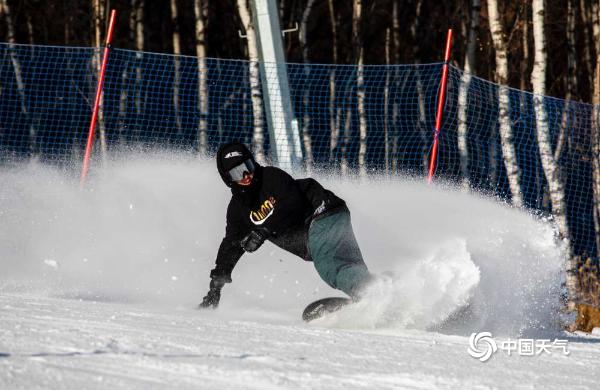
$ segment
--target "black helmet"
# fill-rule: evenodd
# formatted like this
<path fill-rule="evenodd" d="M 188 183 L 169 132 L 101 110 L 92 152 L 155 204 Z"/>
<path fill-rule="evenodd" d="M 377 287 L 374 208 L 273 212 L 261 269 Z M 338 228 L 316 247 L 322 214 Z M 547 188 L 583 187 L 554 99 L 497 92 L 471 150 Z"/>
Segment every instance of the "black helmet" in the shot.
<path fill-rule="evenodd" d="M 241 174 L 245 171 L 252 173 L 258 166 L 252 154 L 244 144 L 237 142 L 230 142 L 219 147 L 216 158 L 218 171 L 226 185 L 230 187 L 235 183 L 233 182 L 241 179 L 242 178 L 231 177 L 237 173 Z"/>

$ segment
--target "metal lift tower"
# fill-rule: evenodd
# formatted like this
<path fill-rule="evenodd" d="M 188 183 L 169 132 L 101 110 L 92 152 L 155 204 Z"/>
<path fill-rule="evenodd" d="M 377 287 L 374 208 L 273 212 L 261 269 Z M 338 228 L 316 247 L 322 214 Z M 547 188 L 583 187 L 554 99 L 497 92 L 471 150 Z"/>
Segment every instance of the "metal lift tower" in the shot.
<path fill-rule="evenodd" d="M 259 47 L 261 82 L 266 110 L 272 156 L 274 163 L 285 169 L 295 169 L 300 167 L 302 156 L 299 133 L 291 102 L 287 72 L 282 40 L 282 32 L 280 26 L 276 0 L 252 0 L 252 12 L 254 24 L 256 29 Z"/>

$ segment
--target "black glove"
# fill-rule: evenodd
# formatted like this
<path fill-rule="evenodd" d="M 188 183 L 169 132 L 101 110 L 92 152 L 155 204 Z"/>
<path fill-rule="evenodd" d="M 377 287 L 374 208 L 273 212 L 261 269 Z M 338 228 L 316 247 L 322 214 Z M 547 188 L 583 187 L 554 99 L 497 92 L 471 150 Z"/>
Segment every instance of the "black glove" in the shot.
<path fill-rule="evenodd" d="M 252 231 L 244 238 L 242 239 L 241 244 L 242 248 L 247 252 L 253 252 L 257 250 L 271 234 L 268 229 L 264 228 L 259 228 Z"/>
<path fill-rule="evenodd" d="M 203 299 L 202 303 L 199 306 L 199 308 L 217 308 L 219 303 L 221 294 L 221 290 L 225 283 L 226 283 L 226 279 L 222 278 L 216 278 L 211 280 L 210 284 L 210 288 L 207 294 Z"/>

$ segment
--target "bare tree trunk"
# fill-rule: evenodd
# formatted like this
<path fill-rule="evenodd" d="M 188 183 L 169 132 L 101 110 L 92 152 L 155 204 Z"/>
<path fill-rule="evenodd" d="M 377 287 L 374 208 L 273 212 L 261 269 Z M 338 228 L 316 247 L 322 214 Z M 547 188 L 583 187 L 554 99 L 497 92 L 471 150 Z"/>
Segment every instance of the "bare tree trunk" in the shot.
<path fill-rule="evenodd" d="M 310 110 L 310 99 L 311 99 L 309 87 L 307 86 L 303 92 L 303 109 L 302 132 L 305 156 L 305 168 L 309 174 L 313 165 L 313 158 L 310 128 L 310 124 L 311 116 L 309 112 Z M 308 0 L 302 16 L 299 33 L 299 40 L 303 58 L 304 65 L 304 73 L 306 80 L 310 79 L 310 71 L 307 40 L 307 27 L 308 19 L 312 10 L 315 0 Z"/>
<path fill-rule="evenodd" d="M 170 6 L 173 30 L 172 40 L 174 59 L 174 71 L 173 94 L 173 103 L 175 115 L 176 128 L 178 137 L 182 137 L 182 121 L 180 109 L 180 102 L 181 68 L 181 62 L 180 58 L 181 52 L 181 41 L 180 37 L 177 4 L 177 0 L 170 0 Z"/>
<path fill-rule="evenodd" d="M 459 152 L 463 186 L 468 189 L 470 184 L 469 165 L 468 166 L 469 159 L 467 141 L 468 125 L 467 120 L 468 98 L 468 94 L 472 76 L 475 70 L 475 58 L 479 25 L 479 17 L 481 9 L 480 0 L 471 0 L 471 16 L 468 31 L 467 48 L 465 57 L 464 70 L 459 90 L 458 103 L 458 148 Z"/>
<path fill-rule="evenodd" d="M 567 27 L 566 31 L 567 43 L 567 67 L 565 100 L 557 144 L 554 153 L 555 160 L 559 160 L 564 149 L 568 135 L 568 130 L 571 107 L 578 93 L 577 72 L 576 33 L 576 19 L 575 0 L 567 0 Z"/>
<path fill-rule="evenodd" d="M 341 148 L 341 153 L 340 168 L 342 176 L 346 176 L 349 174 L 349 170 L 347 157 L 348 147 L 348 141 L 350 136 L 350 132 L 352 120 L 352 110 L 346 107 L 345 116 L 345 122 L 344 127 L 343 138 Z M 350 97 L 347 98 L 350 100 Z"/>
<path fill-rule="evenodd" d="M 96 56 L 94 58 L 97 77 L 100 78 L 101 64 L 102 60 L 101 56 L 102 54 L 101 48 L 103 45 L 102 38 L 103 22 L 105 15 L 104 4 L 102 0 L 93 0 L 93 10 L 94 28 L 95 46 L 97 50 Z M 105 124 L 103 108 L 104 94 L 101 95 L 100 106 L 98 112 L 98 119 L 97 123 L 100 142 L 100 149 L 102 162 L 105 163 L 107 154 L 107 148 Z"/>
<path fill-rule="evenodd" d="M 39 152 L 37 142 L 37 132 L 27 105 L 26 88 L 22 73 L 21 65 L 19 61 L 15 46 L 16 42 L 16 34 L 10 7 L 7 0 L 0 0 L 0 7 L 4 16 L 7 29 L 7 38 L 9 45 L 9 54 L 15 75 L 15 79 L 17 86 L 17 91 L 19 95 L 21 110 L 22 113 L 26 119 L 29 128 L 28 139 L 28 153 L 29 157 L 33 162 L 39 158 Z"/>
<path fill-rule="evenodd" d="M 200 115 L 198 127 L 198 148 L 200 155 L 204 156 L 207 152 L 208 132 L 209 96 L 207 81 L 208 71 L 206 64 L 206 26 L 208 19 L 208 4 L 209 0 L 194 0 L 195 21 L 196 49 L 196 53 L 198 60 L 198 108 Z"/>
<path fill-rule="evenodd" d="M 596 26 L 592 25 L 593 21 L 592 13 L 593 11 L 593 7 L 589 7 L 587 0 L 579 0 L 580 8 L 581 27 L 583 40 L 583 63 L 586 69 L 588 78 L 588 84 L 593 86 L 593 79 L 594 75 L 592 63 L 592 59 L 590 39 L 590 34 L 594 35 L 594 40 L 596 40 Z M 573 5 L 569 1 L 569 12 L 572 12 Z M 570 28 L 567 25 L 567 30 Z M 596 4 L 595 0 L 592 2 Z"/>
<path fill-rule="evenodd" d="M 591 20 L 593 36 L 594 44 L 596 55 L 600 55 L 600 4 L 596 1 L 591 1 Z"/>
<path fill-rule="evenodd" d="M 593 190 L 594 216 L 596 252 L 600 258 L 600 55 L 599 55 L 596 62 L 593 87 L 594 91 L 593 98 L 592 123 L 591 134 L 593 182 L 592 184 Z"/>
<path fill-rule="evenodd" d="M 66 46 L 70 45 L 71 39 L 73 35 L 73 23 L 74 17 L 71 11 L 71 9 L 68 3 L 64 1 L 63 5 L 64 23 L 64 41 Z M 71 157 L 73 161 L 82 161 L 82 152 L 79 137 L 80 139 L 78 132 L 73 132 L 70 138 L 71 153 Z M 67 56 L 68 67 L 72 66 L 71 63 L 71 59 Z M 0 16 L 2 13 L 0 10 Z"/>
<path fill-rule="evenodd" d="M 520 89 L 524 91 L 529 90 L 528 84 L 530 79 L 527 77 L 529 66 L 529 58 L 530 60 L 529 51 L 529 19 L 528 15 L 529 11 L 529 4 L 530 0 L 522 0 L 522 7 L 521 11 L 522 19 L 522 60 L 520 66 Z M 527 95 L 523 93 L 520 94 L 521 100 L 520 102 L 522 111 L 526 109 Z"/>
<path fill-rule="evenodd" d="M 135 18 L 133 22 L 133 27 L 134 35 L 132 40 L 134 43 L 136 51 L 144 51 L 144 16 L 145 0 L 132 0 L 132 6 L 135 10 L 135 13 L 133 15 Z"/>
<path fill-rule="evenodd" d="M 384 121 L 384 156 L 385 172 L 386 176 L 389 175 L 389 154 L 390 150 L 389 139 L 389 117 L 390 73 L 390 37 L 391 33 L 389 28 L 386 29 L 385 44 L 385 52 L 386 74 L 384 90 L 384 111 L 383 115 Z"/>
<path fill-rule="evenodd" d="M 496 185 L 498 182 L 499 173 L 498 162 L 498 143 L 495 137 L 491 137 L 491 142 L 489 143 L 488 156 L 489 171 L 488 172 L 489 181 L 492 185 Z M 487 91 L 488 96 L 485 97 L 490 101 L 493 101 L 497 96 L 495 89 L 489 87 Z M 489 78 L 492 78 L 491 74 Z"/>
<path fill-rule="evenodd" d="M 32 18 L 32 16 L 30 12 L 26 12 L 25 17 L 26 15 L 26 23 L 28 39 L 28 43 L 31 45 L 35 44 L 34 39 L 34 28 Z"/>
<path fill-rule="evenodd" d="M 129 98 L 130 90 L 128 87 L 128 81 L 131 73 L 129 67 L 125 67 L 122 73 L 121 78 L 122 87 L 121 88 L 119 103 L 119 143 L 122 147 L 125 143 L 124 139 L 126 135 L 125 133 L 128 126 L 126 122 L 127 118 L 127 103 Z M 129 38 L 131 42 L 136 42 L 137 36 L 138 25 L 141 21 L 139 19 L 142 0 L 131 0 L 130 4 L 129 27 Z M 134 95 L 139 86 L 137 83 L 133 90 L 134 90 Z M 137 97 L 133 96 L 136 101 L 136 108 L 137 106 Z M 135 113 L 139 115 L 139 111 Z M 139 71 L 139 66 L 137 68 Z"/>
<path fill-rule="evenodd" d="M 64 39 L 65 45 L 69 45 L 72 34 L 72 29 L 73 15 L 69 12 L 64 12 L 65 16 L 64 27 L 63 32 L 64 30 Z M 63 6 L 63 10 L 64 9 L 68 8 L 65 6 Z"/>
<path fill-rule="evenodd" d="M 338 24 L 334 9 L 333 0 L 328 0 L 328 4 L 329 10 L 332 35 L 332 58 L 334 66 L 331 67 L 329 81 L 329 107 L 330 129 L 331 133 L 330 138 L 330 161 L 333 161 L 335 150 L 338 145 L 339 134 L 341 121 L 341 111 L 336 104 L 336 65 L 338 61 L 337 36 L 337 26 Z"/>
<path fill-rule="evenodd" d="M 567 63 L 568 67 L 567 72 L 567 87 L 566 100 L 575 99 L 578 92 L 577 77 L 578 68 L 577 67 L 576 34 L 576 17 L 575 0 L 568 0 L 567 25 L 567 29 L 566 33 L 567 37 Z"/>
<path fill-rule="evenodd" d="M 94 45 L 98 48 L 102 46 L 102 20 L 104 15 L 103 8 L 103 4 L 102 0 L 93 0 L 93 10 L 94 32 Z M 100 65 L 101 59 L 96 60 L 96 67 L 100 70 Z"/>
<path fill-rule="evenodd" d="M 135 44 L 135 49 L 139 52 L 136 53 L 137 63 L 136 67 L 135 96 L 135 101 L 136 115 L 141 115 L 142 107 L 142 97 L 141 93 L 142 73 L 141 61 L 143 57 L 142 51 L 144 50 L 144 14 L 145 0 L 132 0 L 132 6 L 135 10 L 135 23 L 134 21 L 135 28 L 133 29 L 134 33 L 133 41 Z"/>
<path fill-rule="evenodd" d="M 533 98 L 534 104 L 539 151 L 543 169 L 548 183 L 552 212 L 558 227 L 561 237 L 565 240 L 569 262 L 566 271 L 566 284 L 570 299 L 569 308 L 573 308 L 572 300 L 576 299 L 577 293 L 576 260 L 573 256 L 567 219 L 564 187 L 559 166 L 554 158 L 549 133 L 548 115 L 544 104 L 546 68 L 547 64 L 544 18 L 545 13 L 544 6 L 544 0 L 532 0 L 533 29 L 535 48 L 535 56 L 531 79 L 532 86 L 535 94 Z"/>
<path fill-rule="evenodd" d="M 531 25 L 529 16 L 530 10 L 530 4 L 531 0 L 522 0 L 522 8 L 521 12 L 523 20 L 522 21 L 522 61 L 520 67 L 520 89 L 524 91 L 530 90 L 530 57 L 530 25 Z M 543 203 L 545 194 L 543 176 L 537 169 L 535 172 L 535 188 L 536 190 L 535 203 L 534 207 L 540 209 L 544 208 Z M 529 94 L 525 93 L 520 93 L 520 107 L 523 112 L 529 112 Z"/>
<path fill-rule="evenodd" d="M 596 62 L 596 68 L 593 86 L 594 92 L 593 96 L 592 125 L 591 132 L 592 148 L 593 190 L 594 216 L 595 232 L 595 239 L 597 256 L 600 256 L 600 53 Z"/>
<path fill-rule="evenodd" d="M 399 0 L 394 0 L 392 7 L 392 32 L 393 48 L 394 76 L 394 85 L 398 85 L 399 81 L 400 72 L 397 65 L 400 63 L 400 31 L 399 6 Z M 391 154 L 392 158 L 391 165 L 392 172 L 398 173 L 398 149 L 399 137 L 398 124 L 400 111 L 399 106 L 398 99 L 394 97 L 392 105 L 392 124 L 393 128 L 392 137 L 393 139 L 391 149 Z"/>
<path fill-rule="evenodd" d="M 265 162 L 264 147 L 264 121 L 262 107 L 262 96 L 260 86 L 260 76 L 257 40 L 254 27 L 251 20 L 250 11 L 246 0 L 237 0 L 237 6 L 240 17 L 246 33 L 248 47 L 249 67 L 249 78 L 251 90 L 251 96 L 253 111 L 253 125 L 254 129 L 253 133 L 252 146 L 253 151 L 258 162 Z"/>
<path fill-rule="evenodd" d="M 119 100 L 119 112 L 118 116 L 119 120 L 118 133 L 118 142 L 120 146 L 122 146 L 124 133 L 127 126 L 126 120 L 127 114 L 127 104 L 129 93 L 128 85 L 129 73 L 129 67 L 126 65 L 121 73 L 121 84 Z M 132 0 L 131 8 L 129 18 L 129 38 L 132 39 L 135 33 L 135 23 L 136 17 L 135 0 Z"/>
<path fill-rule="evenodd" d="M 367 124 L 365 100 L 366 96 L 364 76 L 364 49 L 362 39 L 362 0 L 353 0 L 353 15 L 352 26 L 353 48 L 355 55 L 355 59 L 357 63 L 357 105 L 359 124 L 359 151 L 358 155 L 359 173 L 360 177 L 366 177 L 367 171 L 366 163 L 367 145 Z"/>
<path fill-rule="evenodd" d="M 510 109 L 509 90 L 507 86 L 508 74 L 508 53 L 504 30 L 498 8 L 498 0 L 487 0 L 490 29 L 495 50 L 496 70 L 496 80 L 499 85 L 498 93 L 499 105 L 499 111 L 498 118 L 503 157 L 504 162 L 511 191 L 513 204 L 517 207 L 521 207 L 523 203 L 520 187 L 521 173 L 517 163 L 513 132 L 510 119 Z"/>
<path fill-rule="evenodd" d="M 425 97 L 425 93 L 423 89 L 423 84 L 420 71 L 417 67 L 416 81 L 418 98 L 419 115 L 416 127 L 417 127 L 422 143 L 423 147 L 421 155 L 421 161 L 423 172 L 427 172 L 429 163 L 429 157 L 431 130 L 427 127 L 426 122 L 427 115 Z M 417 64 L 420 60 L 418 53 L 418 33 L 420 25 L 423 5 L 423 0 L 416 0 L 415 9 L 415 17 L 410 27 L 411 35 L 413 39 L 413 57 Z"/>
<path fill-rule="evenodd" d="M 418 45 L 416 44 L 418 41 L 418 31 L 420 26 L 422 10 L 423 0 L 416 0 L 415 7 L 415 17 L 410 27 L 410 32 L 413 39 L 414 44 L 412 50 L 415 61 L 419 59 L 418 52 Z M 397 7 L 398 7 L 397 1 L 393 3 Z M 396 12 L 398 12 L 397 8 Z"/>

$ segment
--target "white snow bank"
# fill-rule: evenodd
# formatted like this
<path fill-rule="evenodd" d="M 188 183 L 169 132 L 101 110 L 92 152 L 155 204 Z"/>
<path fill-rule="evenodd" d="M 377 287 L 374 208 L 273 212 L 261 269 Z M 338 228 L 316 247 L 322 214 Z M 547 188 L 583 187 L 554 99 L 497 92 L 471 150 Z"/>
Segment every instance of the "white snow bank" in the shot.
<path fill-rule="evenodd" d="M 95 167 L 88 185 L 81 191 L 77 177 L 71 177 L 58 170 L 36 164 L 0 170 L 0 237 L 4 238 L 0 249 L 0 288 L 8 290 L 42 291 L 53 296 L 106 301 L 138 301 L 194 307 L 206 292 L 208 278 L 225 226 L 225 212 L 230 194 L 217 173 L 214 162 L 164 154 L 111 161 L 103 168 Z M 321 182 L 347 201 L 352 213 L 354 229 L 368 267 L 376 274 L 391 274 L 373 286 L 366 301 L 323 320 L 320 325 L 350 328 L 405 328 L 430 329 L 456 334 L 484 331 L 513 335 L 555 328 L 560 290 L 563 251 L 555 241 L 551 224 L 484 197 L 408 179 L 390 181 L 348 182 L 322 177 Z M 268 243 L 256 253 L 244 256 L 233 273 L 234 282 L 224 288 L 221 308 L 213 316 L 283 323 L 298 322 L 303 307 L 316 298 L 341 294 L 324 285 L 312 266 Z"/>
<path fill-rule="evenodd" d="M 21 293 L 2 293 L 0 297 L 0 388 L 5 389 L 199 389 L 324 389 L 328 390 L 373 389 L 598 389 L 598 338 L 594 336 L 570 338 L 567 356 L 556 350 L 536 356 L 522 356 L 499 351 L 485 364 L 467 354 L 468 338 L 414 330 L 394 330 L 394 335 L 381 331 L 330 329 L 295 324 L 279 325 L 257 321 L 228 321 L 213 317 L 214 313 L 130 303 L 81 301 Z"/>

